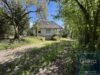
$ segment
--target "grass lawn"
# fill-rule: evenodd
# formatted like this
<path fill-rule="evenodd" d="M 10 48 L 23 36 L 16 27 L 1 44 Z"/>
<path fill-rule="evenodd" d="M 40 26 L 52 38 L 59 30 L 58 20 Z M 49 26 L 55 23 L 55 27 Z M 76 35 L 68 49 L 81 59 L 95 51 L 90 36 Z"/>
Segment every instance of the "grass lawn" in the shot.
<path fill-rule="evenodd" d="M 60 39 L 56 41 L 48 40 L 43 40 L 43 38 L 41 37 L 24 37 L 24 38 L 18 41 L 19 40 L 12 42 L 14 43 L 9 43 L 9 40 L 2 40 L 0 43 L 0 50 L 12 49 L 23 46 L 27 45 L 31 45 L 42 44 L 42 45 L 45 44 L 51 44 L 55 42 L 59 42 L 61 40 L 66 40 L 64 39 Z"/>
<path fill-rule="evenodd" d="M 22 39 L 23 40 L 12 42 L 14 43 L 9 43 L 7 39 L 5 42 L 5 40 L 1 42 L 0 43 L 0 50 L 10 49 L 13 48 L 11 49 L 25 45 L 37 44 L 40 43 L 45 42 L 39 38 L 33 37 L 26 37 Z"/>
<path fill-rule="evenodd" d="M 64 38 L 62 38 L 56 41 L 48 40 L 41 40 L 44 38 L 40 37 L 24 37 L 24 38 L 18 41 L 19 40 L 12 42 L 14 43 L 9 43 L 9 41 L 7 40 L 5 41 L 4 39 L 1 43 L 0 41 L 0 50 L 12 49 L 22 46 L 26 45 L 30 45 L 43 44 L 41 45 L 46 44 L 51 44 L 55 42 L 58 42 L 62 40 L 67 40 Z"/>

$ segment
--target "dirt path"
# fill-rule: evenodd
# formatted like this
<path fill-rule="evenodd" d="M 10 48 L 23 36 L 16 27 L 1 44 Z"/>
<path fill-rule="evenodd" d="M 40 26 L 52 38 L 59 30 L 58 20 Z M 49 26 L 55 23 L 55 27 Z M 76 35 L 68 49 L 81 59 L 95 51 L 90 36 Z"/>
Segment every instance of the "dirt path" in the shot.
<path fill-rule="evenodd" d="M 0 75 L 5 75 L 9 73 L 9 75 L 19 75 L 16 73 L 19 73 L 23 71 L 23 72 L 27 70 L 25 69 L 30 69 L 31 72 L 32 70 L 32 74 L 29 75 L 66 75 L 67 73 L 66 65 L 68 64 L 65 64 L 69 61 L 70 61 L 68 57 L 68 50 L 70 50 L 70 48 L 69 43 L 63 44 L 62 43 L 58 44 L 55 45 L 55 46 L 54 48 L 52 44 L 50 47 L 43 47 L 46 46 L 48 44 L 56 43 L 57 42 L 53 42 L 49 41 L 51 42 L 46 42 L 34 45 L 23 46 L 12 50 L 12 49 L 5 51 L 0 52 L 0 73 L 1 71 Z M 57 54 L 56 58 L 55 58 L 46 65 L 46 63 L 49 61 L 44 61 L 48 59 L 43 60 L 42 58 L 44 58 L 48 54 L 54 50 L 56 46 L 57 47 L 59 47 L 59 45 L 62 47 L 63 45 L 63 50 L 65 51 L 60 52 L 62 53 Z M 33 48 L 37 48 L 35 52 L 32 51 Z M 49 49 L 52 47 L 53 47 L 53 49 Z M 18 58 L 18 60 L 15 59 Z M 61 42 L 60 40 L 59 42 Z"/>
<path fill-rule="evenodd" d="M 39 44 L 29 45 L 23 46 L 13 49 L 9 49 L 0 51 L 0 64 L 2 64 L 9 61 L 13 60 L 17 58 L 20 58 L 24 53 L 25 52 L 30 50 L 34 48 L 39 48 L 44 46 L 46 44 L 40 43 Z"/>
<path fill-rule="evenodd" d="M 57 56 L 56 60 L 55 60 L 52 62 L 47 66 L 43 68 L 40 68 L 38 73 L 34 74 L 37 75 L 66 75 L 67 73 L 67 67 L 66 69 L 67 62 L 71 61 L 70 60 L 67 56 L 67 47 L 64 51 L 64 52 Z"/>

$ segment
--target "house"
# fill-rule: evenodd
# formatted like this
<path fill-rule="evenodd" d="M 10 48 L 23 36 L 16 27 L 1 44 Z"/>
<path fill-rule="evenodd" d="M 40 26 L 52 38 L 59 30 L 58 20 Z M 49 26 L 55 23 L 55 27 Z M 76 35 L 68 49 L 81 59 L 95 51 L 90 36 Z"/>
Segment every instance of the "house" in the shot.
<path fill-rule="evenodd" d="M 56 22 L 45 20 L 40 20 L 36 22 L 35 25 L 33 25 L 32 31 L 33 35 L 37 36 L 41 36 L 45 37 L 49 39 L 50 38 L 54 35 L 56 34 L 60 34 L 60 33 L 62 29 L 62 27 L 55 23 Z"/>

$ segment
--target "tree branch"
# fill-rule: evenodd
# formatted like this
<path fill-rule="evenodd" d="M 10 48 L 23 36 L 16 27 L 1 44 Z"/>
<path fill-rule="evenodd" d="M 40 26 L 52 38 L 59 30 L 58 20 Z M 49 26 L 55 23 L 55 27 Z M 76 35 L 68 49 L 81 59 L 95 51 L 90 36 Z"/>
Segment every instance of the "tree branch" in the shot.
<path fill-rule="evenodd" d="M 11 13 L 13 13 L 12 10 L 7 2 L 7 0 L 2 0 L 3 3 L 7 6 Z"/>
<path fill-rule="evenodd" d="M 100 15 L 99 17 L 100 11 L 100 0 L 96 3 L 98 3 L 97 7 L 96 14 L 94 18 L 96 26 L 97 24 L 98 26 L 99 19 Z"/>
<path fill-rule="evenodd" d="M 26 12 L 26 13 L 21 16 L 24 17 L 28 14 L 36 11 L 28 11 L 30 12 Z"/>
<path fill-rule="evenodd" d="M 89 16 L 90 18 L 89 14 L 84 6 L 81 4 L 80 3 L 78 0 L 75 0 L 78 5 L 82 11 L 85 16 L 86 20 L 89 20 Z"/>
<path fill-rule="evenodd" d="M 7 19 L 9 19 L 7 18 L 12 19 L 11 16 L 4 12 L 2 12 L 2 15 L 6 17 Z"/>
<path fill-rule="evenodd" d="M 92 30 L 91 22 L 92 22 L 90 18 L 91 18 L 89 13 L 87 9 L 77 0 L 75 0 L 79 7 L 82 11 L 83 12 L 86 24 L 87 24 L 89 25 L 90 33 Z"/>

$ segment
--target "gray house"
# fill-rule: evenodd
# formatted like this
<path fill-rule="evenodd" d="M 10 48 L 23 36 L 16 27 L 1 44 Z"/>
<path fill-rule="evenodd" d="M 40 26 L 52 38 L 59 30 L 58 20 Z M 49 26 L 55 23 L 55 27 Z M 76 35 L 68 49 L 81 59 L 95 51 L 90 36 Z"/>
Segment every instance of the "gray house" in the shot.
<path fill-rule="evenodd" d="M 56 22 L 45 20 L 40 20 L 36 22 L 35 25 L 33 25 L 32 31 L 33 35 L 38 36 L 42 36 L 48 38 L 49 38 L 56 34 L 60 34 L 62 30 L 62 27 L 55 23 Z"/>

